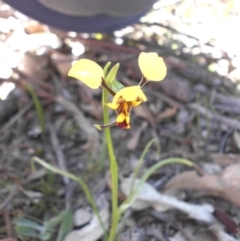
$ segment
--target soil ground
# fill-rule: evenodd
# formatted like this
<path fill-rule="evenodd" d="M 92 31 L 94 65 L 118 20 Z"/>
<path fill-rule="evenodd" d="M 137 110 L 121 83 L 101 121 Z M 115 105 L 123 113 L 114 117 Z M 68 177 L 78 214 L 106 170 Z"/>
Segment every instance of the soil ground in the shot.
<path fill-rule="evenodd" d="M 181 1 L 165 7 L 158 5 L 138 24 L 112 34 L 81 34 L 69 33 L 50 28 L 23 16 L 0 2 L 0 20 L 5 22 L 0 29 L 0 52 L 1 73 L 0 108 L 0 240 L 45 240 L 38 230 L 30 239 L 26 230 L 21 232 L 16 229 L 16 221 L 21 218 L 39 224 L 38 228 L 44 228 L 49 220 L 56 217 L 70 206 L 73 213 L 77 210 L 84 210 L 93 215 L 81 187 L 68 179 L 48 171 L 39 165 L 32 165 L 30 161 L 32 157 L 36 156 L 51 164 L 80 176 L 87 183 L 98 202 L 103 195 L 106 202 L 110 204 L 109 163 L 103 132 L 95 130 L 93 124 L 102 124 L 101 90 L 91 90 L 76 80 L 68 78 L 67 74 L 73 61 L 82 57 L 91 59 L 103 66 L 108 62 L 120 63 L 120 69 L 117 77 L 125 86 L 136 85 L 141 78 L 137 60 L 140 51 L 156 52 L 163 57 L 168 69 L 167 77 L 161 82 L 150 82 L 144 88 L 148 101 L 133 110 L 131 117 L 132 125 L 130 130 L 122 130 L 116 127 L 111 128 L 119 168 L 120 182 L 133 173 L 143 150 L 149 141 L 156 137 L 158 144 L 152 145 L 144 159 L 144 163 L 140 171 L 140 177 L 155 163 L 170 157 L 180 157 L 193 161 L 196 165 L 195 169 L 179 165 L 165 166 L 154 173 L 148 181 L 156 190 L 167 195 L 171 195 L 187 203 L 199 205 L 210 204 L 214 209 L 212 215 L 217 219 L 216 224 L 199 222 L 175 208 L 161 213 L 152 205 L 140 211 L 129 209 L 117 241 L 194 240 L 238 240 L 238 228 L 240 221 L 240 159 L 239 155 L 240 143 L 240 98 L 238 82 L 240 78 L 239 27 L 239 9 L 236 1 L 206 1 Z M 57 240 L 59 226 L 52 226 L 48 240 Z M 74 229 L 81 229 L 89 224 L 90 218 L 85 223 L 75 224 Z M 15 88 L 4 100 L 6 92 L 15 85 Z M 115 119 L 115 113 L 111 111 L 111 120 Z M 156 21 L 159 14 L 163 17 Z"/>

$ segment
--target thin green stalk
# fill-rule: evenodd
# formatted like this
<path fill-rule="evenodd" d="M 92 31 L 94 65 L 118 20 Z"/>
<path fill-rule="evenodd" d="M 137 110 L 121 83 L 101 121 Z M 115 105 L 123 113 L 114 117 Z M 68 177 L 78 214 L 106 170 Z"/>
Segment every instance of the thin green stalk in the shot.
<path fill-rule="evenodd" d="M 119 211 L 121 215 L 125 210 L 129 208 L 136 198 L 139 191 L 144 182 L 158 169 L 166 165 L 176 163 L 183 164 L 189 166 L 193 166 L 193 163 L 190 161 L 185 159 L 179 158 L 167 158 L 169 159 L 165 159 L 159 162 L 158 162 L 150 168 L 148 170 L 143 176 L 135 189 L 121 205 L 119 208 Z"/>
<path fill-rule="evenodd" d="M 133 189 L 135 180 L 143 163 L 143 161 L 152 144 L 155 142 L 157 142 L 157 139 L 152 139 L 152 141 L 151 139 L 145 147 L 141 155 L 136 167 L 134 171 L 133 178 L 131 185 L 130 192 L 131 193 Z"/>
<path fill-rule="evenodd" d="M 118 208 L 118 165 L 114 154 L 114 150 L 111 135 L 110 128 L 107 128 L 103 131 L 105 131 L 105 136 L 107 144 L 109 157 L 110 161 L 110 171 L 111 175 L 112 193 L 111 197 L 112 205 L 112 223 L 110 231 L 110 233 L 108 241 L 114 241 L 116 235 L 117 227 L 120 216 Z M 103 89 L 103 95 L 102 99 L 103 111 L 104 124 L 110 123 L 109 122 L 109 120 L 108 109 L 105 103 L 109 102 L 108 101 L 108 94 L 107 90 Z"/>
<path fill-rule="evenodd" d="M 102 228 L 104 229 L 104 234 L 105 240 L 108 240 L 107 232 L 101 217 L 99 214 L 97 207 L 93 198 L 86 184 L 80 177 L 76 176 L 75 175 L 57 168 L 47 163 L 43 160 L 37 157 L 33 157 L 31 160 L 31 163 L 36 162 L 38 163 L 47 169 L 53 172 L 69 178 L 79 183 L 83 190 L 88 200 L 99 220 Z"/>
<path fill-rule="evenodd" d="M 26 90 L 28 91 L 31 96 L 33 100 L 34 104 L 38 117 L 40 127 L 43 134 L 45 133 L 45 124 L 44 119 L 43 108 L 39 99 L 31 86 L 27 83 L 25 83 Z"/>

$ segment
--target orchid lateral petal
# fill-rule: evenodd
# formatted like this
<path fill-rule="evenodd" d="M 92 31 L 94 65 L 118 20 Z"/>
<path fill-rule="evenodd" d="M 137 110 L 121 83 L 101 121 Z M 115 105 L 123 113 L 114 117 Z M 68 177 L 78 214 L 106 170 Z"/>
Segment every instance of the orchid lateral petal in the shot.
<path fill-rule="evenodd" d="M 138 61 L 139 67 L 143 75 L 147 80 L 156 81 L 160 81 L 164 79 L 167 73 L 167 68 L 162 58 L 158 56 L 158 54 L 154 52 L 147 53 L 143 52 L 139 55 Z"/>

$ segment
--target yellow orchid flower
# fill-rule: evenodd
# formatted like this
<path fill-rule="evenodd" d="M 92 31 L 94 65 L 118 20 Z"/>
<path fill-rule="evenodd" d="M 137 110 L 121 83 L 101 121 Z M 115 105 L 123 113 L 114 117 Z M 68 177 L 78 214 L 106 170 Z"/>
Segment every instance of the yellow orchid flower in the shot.
<path fill-rule="evenodd" d="M 109 72 L 107 76 L 106 75 L 109 65 L 108 63 L 105 67 L 104 70 L 95 62 L 88 59 L 81 59 L 76 62 L 69 71 L 68 75 L 77 79 L 81 81 L 86 84 L 89 88 L 96 89 L 102 87 L 110 93 L 113 97 L 112 102 L 105 104 L 110 108 L 116 110 L 117 114 L 116 121 L 103 125 L 95 125 L 98 129 L 102 130 L 102 129 L 116 125 L 123 129 L 130 129 L 130 113 L 133 107 L 140 105 L 143 102 L 147 100 L 147 99 L 141 88 L 150 80 L 154 81 L 158 81 L 162 80 L 166 76 L 167 70 L 166 66 L 162 58 L 158 56 L 158 54 L 153 52 L 149 53 L 142 52 L 139 56 L 138 61 L 143 77 L 138 86 L 123 87 L 123 85 L 115 79 L 119 65 L 115 65 Z"/>
<path fill-rule="evenodd" d="M 104 76 L 104 72 L 102 68 L 95 62 L 88 59 L 80 59 L 72 66 L 68 74 L 68 76 L 74 77 L 75 78 L 79 80 L 85 84 L 89 87 L 93 89 L 96 89 L 100 87 L 102 83 L 102 79 Z"/>
<path fill-rule="evenodd" d="M 119 92 L 117 92 L 113 99 L 111 103 L 107 103 L 107 106 L 111 108 L 112 109 L 116 110 L 117 114 L 118 114 L 116 120 L 115 124 L 119 127 L 123 129 L 129 129 L 130 127 L 130 114 L 132 107 L 135 107 L 141 104 L 142 102 L 147 100 L 147 99 L 140 86 L 129 86 L 131 87 L 126 87 L 122 88 Z"/>
<path fill-rule="evenodd" d="M 142 52 L 139 56 L 138 61 L 139 67 L 143 75 L 146 80 L 156 81 L 160 81 L 164 79 L 166 75 L 167 71 L 166 65 L 161 57 L 159 57 L 157 53 L 153 52 L 148 53 Z"/>

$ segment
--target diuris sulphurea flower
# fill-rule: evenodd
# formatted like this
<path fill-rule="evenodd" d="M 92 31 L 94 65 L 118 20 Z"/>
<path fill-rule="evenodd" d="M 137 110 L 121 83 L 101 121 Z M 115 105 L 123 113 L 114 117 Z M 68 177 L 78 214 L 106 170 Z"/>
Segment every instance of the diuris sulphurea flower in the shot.
<path fill-rule="evenodd" d="M 138 61 L 140 70 L 141 70 L 143 77 L 138 86 L 125 87 L 119 82 L 115 79 L 117 70 L 114 72 L 114 66 L 109 73 L 112 73 L 104 77 L 105 67 L 103 71 L 100 65 L 93 61 L 86 59 L 80 59 L 73 65 L 68 74 L 70 76 L 76 78 L 85 84 L 92 89 L 96 89 L 100 87 L 104 88 L 113 96 L 112 103 L 104 103 L 110 108 L 115 110 L 117 114 L 117 118 L 114 122 L 104 125 L 96 125 L 94 126 L 101 130 L 105 128 L 114 126 L 115 125 L 123 129 L 129 129 L 131 125 L 130 119 L 130 115 L 132 108 L 138 106 L 147 99 L 141 88 L 149 81 L 160 81 L 164 79 L 167 73 L 167 69 L 165 64 L 162 58 L 158 56 L 158 54 L 153 52 L 149 53 L 142 52 L 139 56 Z M 109 67 L 109 64 L 106 64 L 107 68 Z"/>
<path fill-rule="evenodd" d="M 116 123 L 117 126 L 123 129 L 129 129 L 130 127 L 130 114 L 132 107 L 135 107 L 141 104 L 142 102 L 147 100 L 146 96 L 145 95 L 141 89 L 140 86 L 131 86 L 129 87 L 125 87 L 123 88 L 118 92 L 116 94 L 113 98 L 112 102 L 107 104 L 108 107 L 112 109 L 116 110 L 117 114 Z"/>

